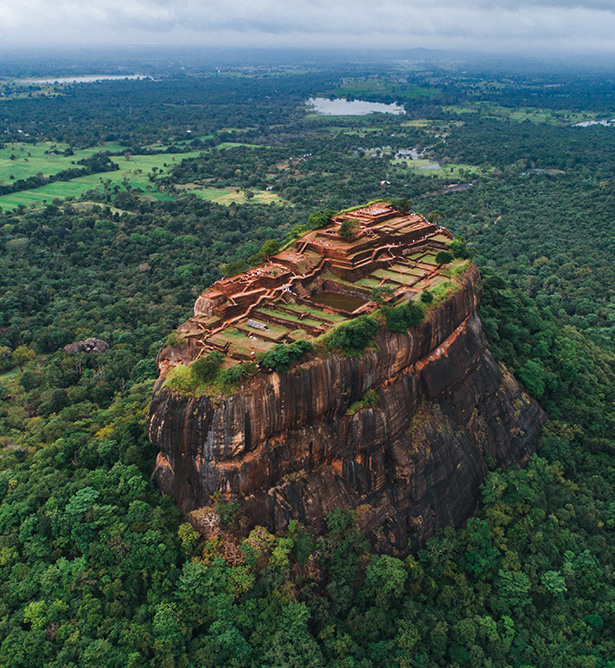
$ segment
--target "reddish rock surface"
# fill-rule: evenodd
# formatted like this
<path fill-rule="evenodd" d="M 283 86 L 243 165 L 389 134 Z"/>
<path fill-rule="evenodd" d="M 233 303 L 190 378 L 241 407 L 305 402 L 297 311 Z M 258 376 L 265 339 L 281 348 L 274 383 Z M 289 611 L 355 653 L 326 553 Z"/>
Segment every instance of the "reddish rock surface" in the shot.
<path fill-rule="evenodd" d="M 213 492 L 220 491 L 225 498 L 239 499 L 250 522 L 280 531 L 292 519 L 299 519 L 311 532 L 320 532 L 325 516 L 336 508 L 361 508 L 361 525 L 378 550 L 403 554 L 422 545 L 435 531 L 447 525 L 460 526 L 476 509 L 488 462 L 501 467 L 525 464 L 534 449 L 544 417 L 539 405 L 524 392 L 506 369 L 496 363 L 487 349 L 477 313 L 479 272 L 472 266 L 461 289 L 432 311 L 423 323 L 404 334 L 392 334 L 382 326 L 374 348 L 355 358 L 333 355 L 326 359 L 310 358 L 287 374 L 257 374 L 231 397 L 178 397 L 158 382 L 148 418 L 149 439 L 160 448 L 155 475 L 161 491 L 174 495 L 184 511 L 205 505 Z M 349 414 L 347 409 L 370 389 L 378 393 L 378 405 Z"/>

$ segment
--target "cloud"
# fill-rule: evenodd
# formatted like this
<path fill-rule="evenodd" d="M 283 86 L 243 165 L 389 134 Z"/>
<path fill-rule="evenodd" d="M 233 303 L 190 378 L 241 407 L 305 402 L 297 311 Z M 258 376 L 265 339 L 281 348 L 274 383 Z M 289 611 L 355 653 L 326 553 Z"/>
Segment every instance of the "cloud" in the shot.
<path fill-rule="evenodd" d="M 526 50 L 534 53 L 557 51 L 568 52 L 615 51 L 615 9 L 611 0 L 387 0 L 378 5 L 372 0 L 242 0 L 96 0 L 20 0 L 0 0 L 0 44 L 11 46 L 93 45 L 98 46 L 147 42 L 173 45 L 362 48 L 406 48 L 419 47 L 506 51 Z"/>

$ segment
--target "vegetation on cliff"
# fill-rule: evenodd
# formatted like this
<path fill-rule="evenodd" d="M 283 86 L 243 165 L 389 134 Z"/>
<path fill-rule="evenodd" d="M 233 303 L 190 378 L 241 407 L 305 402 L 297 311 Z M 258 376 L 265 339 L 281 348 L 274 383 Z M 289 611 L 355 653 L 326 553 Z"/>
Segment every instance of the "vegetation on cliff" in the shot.
<path fill-rule="evenodd" d="M 348 415 L 354 415 L 357 411 L 377 406 L 379 402 L 379 398 L 377 392 L 370 390 L 368 390 L 359 401 L 352 403 L 347 412 Z"/>
<path fill-rule="evenodd" d="M 188 366 L 179 364 L 170 369 L 166 377 L 163 385 L 178 394 L 197 397 L 207 394 L 215 395 L 219 393 L 227 394 L 234 392 L 238 384 L 243 380 L 258 373 L 258 368 L 255 362 L 242 362 L 222 370 L 221 366 L 225 356 L 215 350 L 206 356 L 198 358 Z"/>
<path fill-rule="evenodd" d="M 407 331 L 411 327 L 416 326 L 422 322 L 425 316 L 425 312 L 420 303 L 410 302 L 408 303 L 392 307 L 382 306 L 381 311 L 384 316 L 387 327 L 392 332 L 402 333 Z"/>
<path fill-rule="evenodd" d="M 330 332 L 324 335 L 319 341 L 320 346 L 325 350 L 332 351 L 340 351 L 349 355 L 360 355 L 373 340 L 379 329 L 379 322 L 372 316 L 364 315 L 352 320 L 350 320 L 339 325 Z"/>
<path fill-rule="evenodd" d="M 314 346 L 310 341 L 297 341 L 289 344 L 278 344 L 270 351 L 262 355 L 259 359 L 259 364 L 274 371 L 283 372 L 287 372 L 293 363 L 300 360 L 308 353 L 313 350 Z"/>

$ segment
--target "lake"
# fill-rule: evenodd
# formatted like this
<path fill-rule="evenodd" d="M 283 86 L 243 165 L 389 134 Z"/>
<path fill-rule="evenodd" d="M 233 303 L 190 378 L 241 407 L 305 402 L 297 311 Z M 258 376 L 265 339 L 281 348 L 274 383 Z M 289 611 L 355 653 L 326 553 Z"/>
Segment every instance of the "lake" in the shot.
<path fill-rule="evenodd" d="M 574 124 L 574 127 L 587 127 L 596 125 L 609 126 L 615 124 L 615 119 L 608 120 L 604 119 L 602 120 L 592 120 L 584 121 Z"/>
<path fill-rule="evenodd" d="M 50 84 L 87 83 L 108 80 L 120 80 L 129 79 L 133 80 L 144 79 L 148 79 L 152 78 L 144 75 L 106 75 L 89 75 L 70 77 L 44 78 L 34 78 L 21 80 L 25 83 L 42 84 Z"/>
<path fill-rule="evenodd" d="M 320 97 L 310 98 L 306 103 L 314 108 L 316 112 L 325 115 L 342 115 L 346 116 L 357 115 L 366 115 L 372 113 L 382 113 L 401 114 L 405 113 L 404 108 L 396 104 L 391 104 L 377 103 L 360 100 L 349 100 L 342 98 L 332 100 Z"/>

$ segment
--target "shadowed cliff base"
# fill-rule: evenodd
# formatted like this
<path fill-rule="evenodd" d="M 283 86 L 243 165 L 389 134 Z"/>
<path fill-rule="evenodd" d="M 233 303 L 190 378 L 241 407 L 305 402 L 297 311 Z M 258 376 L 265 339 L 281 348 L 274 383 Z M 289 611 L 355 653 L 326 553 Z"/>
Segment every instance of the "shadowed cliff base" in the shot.
<path fill-rule="evenodd" d="M 292 518 L 318 534 L 328 513 L 339 507 L 357 510 L 358 522 L 378 550 L 403 554 L 420 547 L 437 530 L 448 525 L 459 526 L 476 511 L 481 485 L 489 468 L 525 464 L 535 447 L 544 417 L 541 409 L 519 386 L 506 369 L 496 363 L 486 347 L 476 310 L 479 300 L 478 271 L 471 265 L 460 280 L 458 290 L 430 311 L 422 324 L 394 334 L 381 324 L 372 346 L 360 356 L 332 354 L 324 358 L 311 354 L 286 373 L 260 373 L 245 380 L 232 396 L 185 396 L 164 387 L 164 373 L 158 382 L 148 418 L 149 437 L 160 449 L 156 467 L 156 482 L 163 492 L 174 495 L 185 511 L 206 505 L 215 491 L 225 499 L 239 501 L 248 525 L 261 524 L 275 531 L 284 529 Z"/>

